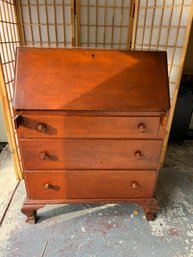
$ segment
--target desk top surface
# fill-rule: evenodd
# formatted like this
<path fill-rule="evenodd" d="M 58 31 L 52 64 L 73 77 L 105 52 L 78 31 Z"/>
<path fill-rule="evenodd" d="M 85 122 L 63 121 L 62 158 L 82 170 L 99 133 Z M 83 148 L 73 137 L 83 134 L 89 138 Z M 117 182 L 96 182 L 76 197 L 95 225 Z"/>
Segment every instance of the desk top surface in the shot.
<path fill-rule="evenodd" d="M 154 52 L 102 50 L 90 49 L 72 49 L 18 48 L 17 54 L 15 87 L 14 108 L 20 110 L 72 110 L 111 111 L 165 111 L 169 109 L 169 95 L 168 84 L 167 61 L 166 52 Z"/>

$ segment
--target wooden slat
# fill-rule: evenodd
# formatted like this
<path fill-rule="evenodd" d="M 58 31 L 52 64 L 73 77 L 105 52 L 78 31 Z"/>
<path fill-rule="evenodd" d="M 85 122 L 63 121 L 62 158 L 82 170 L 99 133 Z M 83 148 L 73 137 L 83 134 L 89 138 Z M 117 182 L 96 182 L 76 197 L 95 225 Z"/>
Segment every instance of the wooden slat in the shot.
<path fill-rule="evenodd" d="M 127 44 L 127 48 L 130 49 L 131 47 L 131 41 L 133 26 L 133 22 L 135 7 L 135 0 L 131 0 L 130 7 L 129 17 L 128 28 L 128 35 Z"/>
<path fill-rule="evenodd" d="M 135 0 L 135 6 L 134 10 L 133 25 L 132 32 L 131 45 L 131 49 L 134 49 L 135 45 L 136 35 L 137 26 L 137 22 L 139 11 L 139 0 Z"/>
<path fill-rule="evenodd" d="M 56 47 L 58 47 L 58 37 L 57 26 L 56 13 L 56 1 L 54 0 L 54 23 L 55 33 L 56 43 Z"/>
<path fill-rule="evenodd" d="M 71 0 L 71 16 L 72 30 L 72 46 L 75 46 L 75 35 L 74 37 L 75 32 L 74 19 L 74 0 Z"/>
<path fill-rule="evenodd" d="M 107 5 L 106 1 L 108 0 L 105 0 L 104 9 L 104 28 L 103 41 L 103 46 L 105 49 L 105 44 L 106 36 L 105 38 L 106 26 L 107 12 L 107 10 L 106 3 Z"/>
<path fill-rule="evenodd" d="M 32 45 L 34 45 L 34 38 L 33 29 L 32 20 L 31 11 L 30 0 L 28 0 L 28 9 L 30 24 L 31 22 L 30 28 L 32 41 Z"/>
<path fill-rule="evenodd" d="M 15 15 L 17 20 L 18 26 L 18 30 L 20 41 L 20 45 L 23 46 L 25 45 L 25 36 L 24 32 L 23 21 L 21 9 L 21 0 L 17 0 L 17 1 L 15 0 Z"/>
<path fill-rule="evenodd" d="M 49 28 L 48 15 L 48 9 L 47 0 L 45 0 L 45 5 L 46 3 L 45 7 L 46 15 L 46 22 L 47 32 L 48 42 L 48 46 L 50 46 L 50 35 Z"/>
<path fill-rule="evenodd" d="M 178 22 L 176 33 L 176 36 L 174 45 L 174 49 L 171 60 L 170 65 L 173 66 L 173 63 L 175 55 L 177 43 L 179 30 L 180 28 L 181 19 L 182 15 L 183 7 L 181 7 L 180 13 L 179 17 Z M 170 69 L 169 78 L 171 76 L 172 66 Z M 184 2 L 184 0 L 181 1 Z"/>
<path fill-rule="evenodd" d="M 120 27 L 119 42 L 119 50 L 121 47 L 121 42 L 122 30 L 123 16 L 123 6 L 124 0 L 121 0 L 121 10 L 120 21 L 119 25 Z"/>
<path fill-rule="evenodd" d="M 89 22 L 90 24 L 89 19 L 89 0 L 87 0 L 87 45 L 89 48 Z"/>
<path fill-rule="evenodd" d="M 146 5 L 145 14 L 143 26 L 142 39 L 141 46 L 141 50 L 143 50 L 144 38 L 145 32 L 145 28 L 146 22 L 147 12 L 148 0 L 146 0 Z"/>
<path fill-rule="evenodd" d="M 114 32 L 114 26 L 115 12 L 115 7 L 114 9 L 115 4 L 115 0 L 113 0 L 113 11 L 112 22 L 111 35 L 111 48 L 113 48 L 113 44 Z M 96 16 L 97 18 L 97 13 Z"/>
<path fill-rule="evenodd" d="M 148 48 L 150 50 L 151 47 L 152 35 L 153 30 L 154 26 L 155 12 L 157 4 L 157 0 L 154 0 L 154 5 L 155 9 L 154 7 L 153 12 L 151 24 L 150 36 Z M 147 29 L 147 26 L 146 27 Z"/>
<path fill-rule="evenodd" d="M 160 43 L 161 29 L 163 27 L 159 26 L 159 29 L 157 43 L 156 47 L 157 51 L 159 46 L 160 46 Z M 161 16 L 160 20 L 160 24 L 162 24 L 163 20 L 164 8 L 162 8 Z M 163 5 L 165 5 L 165 1 L 167 0 L 164 0 Z"/>
<path fill-rule="evenodd" d="M 62 19 L 63 23 L 62 26 L 63 24 L 63 29 L 64 43 L 64 48 L 66 45 L 66 38 L 65 23 L 65 9 L 64 0 L 62 0 L 62 10 L 63 8 L 62 13 Z"/>
<path fill-rule="evenodd" d="M 13 162 L 15 173 L 17 179 L 22 179 L 23 177 L 21 165 L 18 155 L 18 151 L 14 133 L 14 131 L 11 114 L 7 94 L 5 82 L 3 74 L 2 65 L 0 65 L 0 94 L 4 117 L 6 128 L 9 145 L 10 150 Z"/>
<path fill-rule="evenodd" d="M 37 4 L 36 8 L 38 20 L 39 26 L 38 24 L 38 29 L 40 41 L 40 46 L 42 46 L 42 38 L 41 31 L 40 26 L 41 28 L 40 19 L 40 15 L 38 5 L 38 0 L 36 0 L 36 6 Z"/>
<path fill-rule="evenodd" d="M 76 3 L 76 45 L 79 46 L 80 46 L 80 0 L 77 0 Z"/>

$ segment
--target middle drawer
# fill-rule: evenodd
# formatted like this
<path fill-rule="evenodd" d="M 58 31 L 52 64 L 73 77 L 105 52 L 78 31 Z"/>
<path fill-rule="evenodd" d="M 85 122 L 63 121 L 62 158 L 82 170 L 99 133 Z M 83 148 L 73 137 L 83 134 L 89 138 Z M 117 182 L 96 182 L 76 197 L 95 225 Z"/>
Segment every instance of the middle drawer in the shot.
<path fill-rule="evenodd" d="M 156 169 L 158 164 L 162 144 L 162 140 L 100 140 L 102 139 L 92 140 L 83 139 L 75 140 L 40 140 L 20 140 L 20 142 L 23 158 L 24 168 L 28 170 L 45 169 Z"/>

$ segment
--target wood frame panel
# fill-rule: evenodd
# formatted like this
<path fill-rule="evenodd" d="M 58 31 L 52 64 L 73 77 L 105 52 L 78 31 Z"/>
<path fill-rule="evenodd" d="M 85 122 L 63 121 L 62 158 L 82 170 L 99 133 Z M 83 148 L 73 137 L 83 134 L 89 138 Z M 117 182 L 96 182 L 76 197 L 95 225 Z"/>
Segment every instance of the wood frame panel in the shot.
<path fill-rule="evenodd" d="M 77 46 L 95 48 L 123 49 L 130 49 L 131 41 L 132 25 L 134 2 L 134 0 L 108 1 L 107 0 L 101 1 L 77 0 L 76 10 L 77 18 L 76 26 L 77 28 Z"/>
<path fill-rule="evenodd" d="M 6 1 L 2 0 L 0 4 L 0 53 L 1 57 L 0 62 L 0 92 L 1 100 L 3 108 L 3 112 L 5 121 L 7 134 L 10 150 L 12 156 L 15 173 L 17 179 L 22 179 L 23 175 L 22 174 L 22 170 L 19 151 L 17 137 L 14 129 L 13 122 L 14 116 L 12 108 L 13 93 L 14 77 L 15 59 L 15 55 L 16 47 L 20 45 L 20 42 L 18 30 L 18 25 L 15 10 L 15 6 L 13 1 Z"/>
<path fill-rule="evenodd" d="M 39 47 L 71 47 L 75 45 L 74 14 L 75 5 L 73 0 L 60 0 L 62 1 L 55 0 L 51 1 L 45 0 L 40 2 L 37 0 L 34 1 L 30 0 L 25 1 L 23 0 L 19 0 L 15 2 L 17 7 L 17 12 L 19 19 L 19 27 L 20 35 L 24 42 L 26 46 Z"/>
<path fill-rule="evenodd" d="M 175 108 L 176 103 L 179 89 L 180 85 L 181 77 L 182 75 L 185 58 L 188 45 L 188 42 L 193 19 L 193 1 L 192 1 L 190 13 L 189 15 L 185 38 L 180 61 L 179 65 L 179 69 L 176 82 L 175 89 L 172 102 L 170 111 L 167 124 L 166 131 L 166 135 L 163 144 L 160 162 L 160 166 L 162 166 L 163 165 L 166 153 L 171 127 L 174 114 Z"/>
<path fill-rule="evenodd" d="M 151 1 L 146 0 L 142 1 L 136 1 L 136 2 L 134 20 L 134 26 L 132 38 L 132 49 L 137 50 L 163 50 L 168 52 L 168 70 L 169 76 L 171 108 L 167 123 L 166 135 L 164 140 L 160 164 L 162 167 L 165 157 L 174 111 L 176 102 L 185 58 L 192 20 L 193 12 L 193 1 L 186 1 L 182 0 L 178 1 L 173 0 L 169 1 L 164 0 L 162 5 L 157 4 L 157 0 Z M 155 29 L 157 30 L 157 34 L 153 34 Z M 164 37 L 163 31 L 167 32 Z M 155 26 L 155 15 L 157 19 Z M 185 11 L 186 9 L 186 18 L 185 15 Z M 157 42 L 152 42 L 157 40 Z"/>

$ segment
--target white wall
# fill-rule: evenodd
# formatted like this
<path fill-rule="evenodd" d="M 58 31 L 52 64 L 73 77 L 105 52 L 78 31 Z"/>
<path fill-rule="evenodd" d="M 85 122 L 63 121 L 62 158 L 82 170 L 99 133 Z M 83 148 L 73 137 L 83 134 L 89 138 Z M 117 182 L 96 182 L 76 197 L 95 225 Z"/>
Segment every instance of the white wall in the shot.
<path fill-rule="evenodd" d="M 0 102 L 0 142 L 7 142 L 7 138 L 5 124 L 3 115 L 2 106 Z"/>

